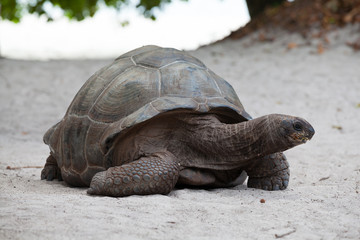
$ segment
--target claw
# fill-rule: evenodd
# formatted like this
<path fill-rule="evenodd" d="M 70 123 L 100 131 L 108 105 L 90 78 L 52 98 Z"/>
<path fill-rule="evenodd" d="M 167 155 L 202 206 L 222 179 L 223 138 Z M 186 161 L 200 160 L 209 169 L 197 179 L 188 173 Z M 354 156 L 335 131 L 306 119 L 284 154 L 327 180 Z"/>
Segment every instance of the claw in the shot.
<path fill-rule="evenodd" d="M 51 181 L 55 178 L 54 177 L 53 171 L 49 171 L 48 176 L 47 174 L 47 179 L 45 180 L 49 181 Z"/>
<path fill-rule="evenodd" d="M 289 170 L 287 169 L 281 170 L 283 171 L 278 172 L 274 175 L 266 177 L 261 177 L 255 178 L 253 177 L 249 177 L 248 183 L 248 187 L 253 188 L 261 189 L 269 191 L 272 191 L 283 190 L 287 188 L 289 181 Z"/>
<path fill-rule="evenodd" d="M 50 181 L 55 180 L 53 179 L 58 178 L 59 181 L 62 181 L 61 171 L 57 166 L 53 166 L 49 165 L 51 166 L 45 166 L 41 173 L 41 180 L 45 180 Z"/>
<path fill-rule="evenodd" d="M 88 194 L 95 195 L 99 195 L 103 193 L 104 191 L 105 182 L 106 178 L 106 171 L 105 171 L 97 173 L 94 177 L 93 177 L 91 182 L 90 187 L 87 191 Z"/>

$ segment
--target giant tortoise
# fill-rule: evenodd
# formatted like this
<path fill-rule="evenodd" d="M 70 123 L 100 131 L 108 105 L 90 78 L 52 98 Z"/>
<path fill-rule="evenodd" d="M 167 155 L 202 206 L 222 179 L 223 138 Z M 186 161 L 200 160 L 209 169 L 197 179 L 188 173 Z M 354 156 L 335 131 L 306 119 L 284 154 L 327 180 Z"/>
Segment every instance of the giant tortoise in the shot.
<path fill-rule="evenodd" d="M 253 119 L 245 110 L 231 85 L 209 69 L 199 60 L 182 51 L 154 46 L 145 46 L 123 54 L 111 64 L 97 71 L 82 87 L 74 98 L 62 120 L 47 131 L 44 137 L 44 142 L 49 145 L 51 152 L 41 173 L 41 179 L 52 180 L 56 178 L 74 186 L 89 187 L 88 194 L 119 196 L 154 194 L 167 194 L 176 186 L 201 188 L 227 187 L 242 183 L 248 174 L 248 187 L 269 190 L 282 190 L 288 186 L 289 176 L 289 165 L 282 151 L 304 143 L 313 137 L 314 128 L 302 118 L 278 114 L 271 114 Z"/>

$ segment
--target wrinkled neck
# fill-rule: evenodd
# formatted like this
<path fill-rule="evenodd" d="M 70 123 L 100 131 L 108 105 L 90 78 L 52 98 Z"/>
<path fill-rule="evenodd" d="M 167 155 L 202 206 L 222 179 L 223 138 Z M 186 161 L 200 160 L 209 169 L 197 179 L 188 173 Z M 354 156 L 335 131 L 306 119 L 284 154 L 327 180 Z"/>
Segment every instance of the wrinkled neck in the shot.
<path fill-rule="evenodd" d="M 225 157 L 235 157 L 237 160 L 242 159 L 244 160 L 262 157 L 282 150 L 281 143 L 279 143 L 276 129 L 269 120 L 267 116 L 266 116 L 235 124 L 228 124 L 220 123 L 207 127 L 203 133 L 200 149 L 209 154 L 221 154 Z"/>

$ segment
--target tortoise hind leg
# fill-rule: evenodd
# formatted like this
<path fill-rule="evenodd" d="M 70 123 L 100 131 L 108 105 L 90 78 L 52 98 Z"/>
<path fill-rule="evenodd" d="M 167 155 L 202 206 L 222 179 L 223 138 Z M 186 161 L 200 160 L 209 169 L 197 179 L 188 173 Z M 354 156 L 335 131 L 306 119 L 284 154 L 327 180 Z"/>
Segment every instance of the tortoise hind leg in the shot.
<path fill-rule="evenodd" d="M 56 159 L 50 154 L 46 161 L 45 165 L 41 173 L 41 180 L 45 179 L 48 181 L 52 181 L 52 180 L 57 178 L 60 181 L 62 181 L 61 171 L 59 167 L 58 166 Z"/>
<path fill-rule="evenodd" d="M 216 181 L 215 175 L 210 171 L 205 170 L 207 169 L 191 168 L 186 168 L 182 170 L 181 169 L 179 179 L 177 184 L 180 186 L 206 186 L 213 185 Z"/>
<path fill-rule="evenodd" d="M 155 153 L 149 156 L 140 158 L 139 160 L 120 166 L 112 167 L 104 171 L 98 173 L 93 177 L 87 194 L 101 195 L 105 195 L 119 197 L 134 195 L 161 194 L 167 194 L 173 189 L 178 179 L 179 173 L 179 166 L 174 156 L 168 152 L 163 152 L 159 153 Z"/>
<path fill-rule="evenodd" d="M 218 188 L 221 187 L 231 187 L 243 184 L 247 177 L 246 173 L 240 169 L 226 170 L 217 170 L 194 168 L 186 168 L 181 170 L 177 186 L 184 187 L 182 186 L 191 187 Z"/>
<path fill-rule="evenodd" d="M 248 182 L 247 184 L 249 188 L 256 188 L 266 190 L 283 190 L 287 188 L 289 182 L 289 178 L 290 174 L 289 165 L 284 154 L 280 152 L 278 153 L 271 154 L 260 159 L 249 169 L 246 170 L 249 176 Z"/>

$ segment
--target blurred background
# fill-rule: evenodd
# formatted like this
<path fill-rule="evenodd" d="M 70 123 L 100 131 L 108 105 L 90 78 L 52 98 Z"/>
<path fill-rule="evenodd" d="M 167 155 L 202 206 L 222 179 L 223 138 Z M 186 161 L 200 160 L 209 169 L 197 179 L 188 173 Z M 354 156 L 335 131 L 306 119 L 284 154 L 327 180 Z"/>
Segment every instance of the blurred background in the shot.
<path fill-rule="evenodd" d="M 77 15 L 76 8 L 89 1 L 39 1 L 22 0 L 17 2 L 21 4 L 24 9 L 10 17 L 4 13 L 2 15 L 4 19 L 0 22 L 0 50 L 2 56 L 11 58 L 28 59 L 81 58 L 113 58 L 128 50 L 144 45 L 151 44 L 163 46 L 169 46 L 181 49 L 190 50 L 223 38 L 248 22 L 250 18 L 245 0 L 195 0 L 183 1 L 179 0 L 167 1 L 144 1 L 130 0 L 125 3 L 121 1 L 98 1 L 97 5 L 98 9 L 92 18 L 86 16 L 93 13 L 84 11 Z M 36 14 L 29 14 L 26 10 L 26 3 L 32 6 L 42 2 L 46 3 L 29 10 Z M 68 6 L 63 2 L 72 2 L 72 12 L 61 9 L 58 5 Z M 155 5 L 149 12 L 145 10 Z M 3 5 L 2 12 L 6 10 Z M 0 0 L 4 3 L 8 0 Z"/>
<path fill-rule="evenodd" d="M 22 59 L 59 59 L 114 58 L 127 51 L 145 45 L 152 44 L 186 50 L 192 50 L 228 37 L 234 39 L 238 39 L 253 32 L 260 30 L 259 41 L 273 41 L 277 35 L 268 33 L 277 28 L 299 33 L 304 36 L 322 39 L 318 48 L 319 53 L 323 52 L 324 46 L 329 42 L 326 38 L 326 32 L 337 27 L 343 27 L 352 23 L 360 23 L 360 0 L 205 0 L 58 0 L 0 0 L 0 56 L 9 58 Z M 356 50 L 360 49 L 360 40 L 348 42 L 348 45 Z"/>

